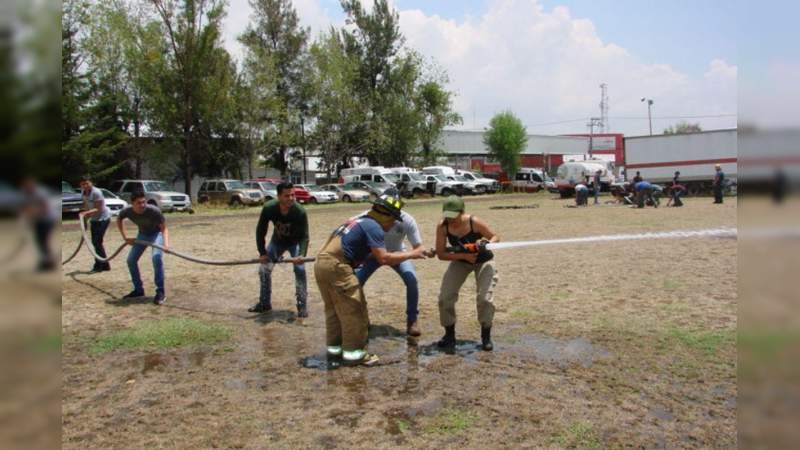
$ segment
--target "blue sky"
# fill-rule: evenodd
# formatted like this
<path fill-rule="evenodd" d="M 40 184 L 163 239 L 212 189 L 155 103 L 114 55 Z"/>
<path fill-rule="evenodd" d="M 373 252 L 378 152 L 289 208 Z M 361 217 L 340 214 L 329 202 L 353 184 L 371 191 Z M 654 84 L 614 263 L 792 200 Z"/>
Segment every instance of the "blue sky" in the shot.
<path fill-rule="evenodd" d="M 562 1 L 552 0 L 540 0 L 545 11 L 552 11 L 554 7 L 563 6 L 568 7 L 573 18 L 592 20 L 600 38 L 606 42 L 616 44 L 627 49 L 645 63 L 667 63 L 689 75 L 701 75 L 705 70 L 709 60 L 719 58 L 735 65 L 737 61 L 737 7 L 731 7 L 731 2 L 678 0 L 664 1 L 620 0 L 611 1 L 583 0 Z M 460 21 L 486 13 L 490 2 L 481 0 L 395 0 L 395 5 L 401 9 L 419 9 L 427 14 Z M 339 2 L 330 2 L 333 7 L 337 6 Z"/>
<path fill-rule="evenodd" d="M 660 130 L 679 121 L 675 116 L 722 115 L 726 117 L 697 119 L 705 129 L 726 128 L 736 126 L 738 53 L 737 44 L 748 20 L 742 19 L 745 0 L 731 2 L 675 0 L 671 1 L 511 0 L 389 0 L 400 14 L 400 27 L 408 45 L 446 69 L 451 81 L 449 88 L 456 94 L 454 107 L 465 119 L 463 128 L 483 128 L 495 113 L 510 109 L 538 134 L 585 132 L 585 118 L 598 115 L 599 83 L 608 83 L 613 131 L 642 135 L 647 129 L 646 109 L 638 99 L 643 96 L 655 99 L 654 116 L 665 116 L 654 120 L 653 129 Z M 344 17 L 338 0 L 292 0 L 304 24 L 312 28 L 312 34 L 342 24 Z M 236 55 L 239 50 L 234 37 L 247 24 L 247 0 L 232 0 L 225 38 Z M 774 9 L 765 7 L 753 15 L 753 21 L 768 20 Z M 744 47 L 759 49 L 760 43 L 748 41 Z M 781 22 L 795 20 L 798 15 L 780 17 Z M 787 45 L 771 47 L 769 52 L 778 52 Z M 779 43 L 781 30 L 771 30 Z M 562 120 L 569 123 L 549 125 Z"/>

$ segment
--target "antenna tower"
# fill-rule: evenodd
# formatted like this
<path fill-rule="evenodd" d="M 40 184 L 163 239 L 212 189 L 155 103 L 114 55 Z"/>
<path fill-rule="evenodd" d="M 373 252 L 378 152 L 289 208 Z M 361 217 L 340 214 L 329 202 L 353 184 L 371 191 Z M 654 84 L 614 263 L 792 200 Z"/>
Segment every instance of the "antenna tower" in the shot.
<path fill-rule="evenodd" d="M 606 82 L 599 85 L 601 89 L 601 101 L 599 105 L 600 107 L 600 114 L 599 133 L 605 133 L 610 132 L 610 128 L 608 115 L 609 105 L 609 101 Z"/>

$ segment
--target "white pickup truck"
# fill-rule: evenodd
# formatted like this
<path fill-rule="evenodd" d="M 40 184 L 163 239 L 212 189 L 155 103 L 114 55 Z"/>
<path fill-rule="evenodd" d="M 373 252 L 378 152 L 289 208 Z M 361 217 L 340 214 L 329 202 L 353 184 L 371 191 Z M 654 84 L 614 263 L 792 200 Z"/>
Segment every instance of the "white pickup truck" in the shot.
<path fill-rule="evenodd" d="M 495 193 L 499 191 L 501 187 L 500 183 L 496 180 L 480 176 L 471 171 L 461 170 L 457 170 L 455 174 L 462 176 L 469 182 L 476 186 L 476 194 L 489 193 Z"/>

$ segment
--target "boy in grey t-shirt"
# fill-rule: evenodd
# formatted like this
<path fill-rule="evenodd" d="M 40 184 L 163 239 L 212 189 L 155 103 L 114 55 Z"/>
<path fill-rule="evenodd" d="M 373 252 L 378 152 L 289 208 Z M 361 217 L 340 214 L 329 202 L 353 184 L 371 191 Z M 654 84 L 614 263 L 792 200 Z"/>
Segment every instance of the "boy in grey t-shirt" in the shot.
<path fill-rule="evenodd" d="M 87 175 L 81 177 L 80 183 L 83 202 L 82 210 L 79 214 L 79 219 L 84 220 L 88 215 L 90 222 L 91 239 L 96 255 L 102 258 L 106 258 L 106 254 L 103 243 L 105 233 L 109 225 L 111 215 L 110 210 L 105 203 L 105 199 L 101 191 L 93 185 L 91 177 Z M 95 258 L 95 263 L 90 273 L 93 273 L 110 270 L 110 264 L 106 261 Z"/>
<path fill-rule="evenodd" d="M 406 293 L 407 335 L 412 336 L 419 336 L 421 333 L 418 326 L 418 305 L 419 297 L 418 284 L 414 266 L 409 259 L 399 264 L 391 267 L 402 279 L 406 287 Z M 401 211 L 401 220 L 395 222 L 390 231 L 385 231 L 384 236 L 385 247 L 388 252 L 406 252 L 404 240 L 408 239 L 413 249 L 417 249 L 423 245 L 418 226 L 414 218 L 406 212 Z M 356 275 L 362 287 L 372 275 L 380 266 L 374 257 L 369 256 L 356 271 Z M 431 257 L 433 253 L 425 252 L 426 256 Z M 394 195 L 393 191 L 388 191 L 389 195 Z"/>
<path fill-rule="evenodd" d="M 132 248 L 127 259 L 127 263 L 134 289 L 129 294 L 125 295 L 123 299 L 139 298 L 144 296 L 144 290 L 138 266 L 138 261 L 146 249 L 146 245 L 136 244 L 135 240 L 145 241 L 158 244 L 165 248 L 169 248 L 169 236 L 164 217 L 159 208 L 147 204 L 145 194 L 141 192 L 134 192 L 131 198 L 131 205 L 120 212 L 117 221 L 117 226 L 122 237 Z M 152 247 L 152 260 L 155 278 L 156 292 L 153 302 L 158 305 L 163 304 L 166 300 L 164 281 L 163 250 Z M 135 239 L 127 237 L 123 224 L 124 219 L 130 220 L 138 226 L 139 232 Z"/>

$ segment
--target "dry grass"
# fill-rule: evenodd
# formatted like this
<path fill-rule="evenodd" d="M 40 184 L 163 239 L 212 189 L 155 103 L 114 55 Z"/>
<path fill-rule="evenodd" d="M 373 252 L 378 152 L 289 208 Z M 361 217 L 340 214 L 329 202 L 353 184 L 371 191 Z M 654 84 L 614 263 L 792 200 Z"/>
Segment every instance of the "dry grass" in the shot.
<path fill-rule="evenodd" d="M 273 314 L 259 317 L 245 311 L 258 297 L 257 268 L 200 266 L 166 257 L 168 304 L 160 308 L 146 302 L 127 304 L 118 298 L 131 289 L 123 260 L 112 262 L 112 272 L 88 276 L 71 272 L 91 266 L 86 252 L 63 271 L 63 447 L 76 448 L 175 446 L 179 447 L 324 448 L 535 447 L 736 447 L 736 240 L 727 239 L 680 240 L 515 249 L 496 252 L 500 280 L 495 293 L 495 353 L 472 352 L 451 356 L 433 354 L 425 347 L 440 337 L 436 296 L 446 264 L 432 259 L 415 263 L 420 283 L 420 347 L 406 344 L 403 283 L 392 270 L 380 269 L 365 287 L 376 335 L 370 345 L 385 364 L 374 368 L 341 369 L 329 372 L 300 367 L 298 359 L 324 352 L 324 321 L 318 292 L 309 269 L 310 318 L 302 321 L 294 319 L 292 269 L 283 266 L 274 272 Z M 505 241 L 736 225 L 736 203 L 715 206 L 707 199 L 688 199 L 686 207 L 637 210 L 621 207 L 563 208 L 567 202 L 541 194 L 468 199 L 467 210 L 485 218 Z M 121 350 L 93 356 L 88 343 L 111 330 L 126 329 L 143 320 L 159 320 L 183 316 L 234 330 L 229 344 L 166 351 L 158 368 L 146 371 L 148 354 L 141 350 Z M 255 257 L 253 234 L 258 211 L 230 216 L 169 216 L 173 248 L 218 260 Z M 365 205 L 335 205 L 310 209 L 311 251 L 316 251 L 333 228 Z M 467 280 L 457 306 L 459 339 L 480 340 L 474 301 L 474 280 Z M 412 201 L 407 210 L 418 219 L 427 245 L 431 245 L 441 203 Z M 538 209 L 488 210 L 491 205 L 539 203 Z M 64 233 L 65 253 L 78 241 L 74 228 Z M 147 289 L 151 271 L 147 257 L 140 262 Z M 108 246 L 114 248 L 121 240 L 109 229 Z"/>

